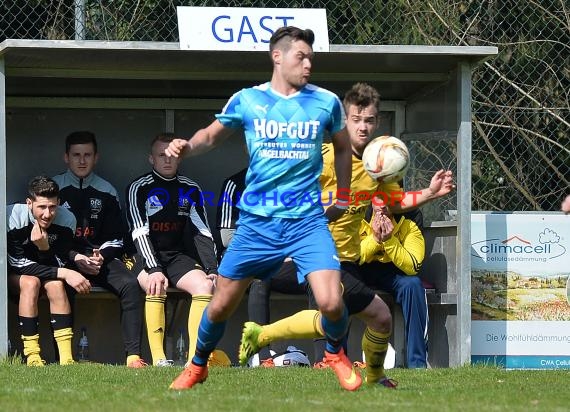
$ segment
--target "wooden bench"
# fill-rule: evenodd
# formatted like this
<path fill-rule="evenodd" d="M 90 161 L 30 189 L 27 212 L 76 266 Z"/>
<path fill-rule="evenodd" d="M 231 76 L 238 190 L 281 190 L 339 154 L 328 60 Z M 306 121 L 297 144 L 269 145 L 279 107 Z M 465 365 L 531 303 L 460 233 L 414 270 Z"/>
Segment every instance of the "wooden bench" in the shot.
<path fill-rule="evenodd" d="M 457 305 L 455 255 L 455 228 L 447 222 L 443 224 L 427 228 L 425 232 L 426 238 L 426 259 L 419 275 L 435 285 L 435 289 L 426 289 L 430 320 L 428 333 L 430 342 L 429 349 L 429 357 L 431 365 L 438 367 L 454 366 L 458 364 L 456 351 Z M 89 295 L 77 295 L 81 313 L 77 313 L 79 319 L 75 323 L 77 332 L 83 326 L 88 326 L 93 335 L 104 325 L 98 324 L 100 318 L 112 316 L 114 320 L 113 339 L 120 341 L 119 317 L 116 311 L 111 312 L 103 307 L 113 307 L 107 303 L 97 304 L 97 300 L 117 300 L 113 294 L 101 287 L 94 287 Z M 186 329 L 188 309 L 191 301 L 191 296 L 175 288 L 169 288 L 166 309 L 166 329 L 165 344 L 168 356 L 173 353 L 176 339 L 180 329 Z M 271 312 L 272 320 L 276 320 L 308 307 L 307 295 L 291 295 L 271 292 Z M 391 295 L 383 291 L 377 291 L 378 295 L 388 304 L 392 313 L 394 326 L 392 343 L 397 352 L 397 366 L 401 366 L 405 357 L 405 336 L 403 318 L 399 306 L 395 304 Z M 247 320 L 247 299 L 245 299 L 229 322 L 221 347 L 231 356 L 235 355 L 243 323 Z M 361 322 L 353 322 L 351 337 L 348 354 L 357 359 L 359 355 L 361 333 L 363 329 Z M 110 345 L 108 329 L 101 332 L 101 346 L 109 346 L 107 351 L 121 353 L 121 342 Z M 308 354 L 312 354 L 310 341 L 305 347 Z M 146 345 L 146 337 L 142 343 Z M 350 347 L 354 348 L 351 355 Z M 12 327 L 16 332 L 18 327 Z"/>
<path fill-rule="evenodd" d="M 174 350 L 171 346 L 176 342 L 180 329 L 186 329 L 185 325 L 191 301 L 190 295 L 176 288 L 168 288 L 165 312 L 166 318 L 165 345 L 167 354 L 174 354 Z M 270 296 L 272 320 L 276 320 L 308 307 L 308 298 L 306 294 L 287 294 L 272 292 Z M 403 353 L 405 349 L 405 334 L 401 310 L 389 293 L 382 291 L 377 291 L 378 295 L 385 301 L 390 308 L 393 316 L 393 329 L 392 344 L 397 351 Z M 86 302 L 98 299 L 107 300 L 116 300 L 116 296 L 102 287 L 93 287 L 90 294 L 77 295 L 77 298 Z M 243 321 L 239 320 L 239 316 L 229 321 L 227 338 L 234 342 L 230 343 L 231 351 L 237 347 Z M 353 322 L 353 331 L 351 335 L 354 341 L 349 346 L 360 349 L 360 340 L 363 329 L 361 322 Z M 312 351 L 310 341 L 300 343 L 289 341 L 283 343 L 283 349 L 288 344 L 300 345 L 312 358 Z M 426 291 L 429 296 L 436 296 L 434 289 Z M 360 359 L 360 354 L 357 350 L 352 356 L 356 359 Z M 247 295 L 241 305 L 247 308 Z M 141 290 L 141 299 L 145 298 Z M 92 326 L 89 332 L 94 333 Z"/>

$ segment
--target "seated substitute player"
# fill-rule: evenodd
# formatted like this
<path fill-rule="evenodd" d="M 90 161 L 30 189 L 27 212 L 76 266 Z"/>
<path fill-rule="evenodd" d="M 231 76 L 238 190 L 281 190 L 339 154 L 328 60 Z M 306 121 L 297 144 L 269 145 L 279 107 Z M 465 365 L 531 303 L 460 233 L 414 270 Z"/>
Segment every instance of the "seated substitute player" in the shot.
<path fill-rule="evenodd" d="M 63 206 L 74 214 L 77 220 L 72 257 L 74 268 L 88 278 L 92 284 L 105 288 L 119 298 L 121 313 L 121 324 L 123 335 L 127 367 L 138 368 L 148 366 L 141 358 L 142 304 L 139 285 L 137 279 L 127 268 L 120 258 L 123 253 L 123 238 L 125 234 L 125 226 L 116 189 L 108 182 L 93 172 L 98 159 L 98 147 L 95 135 L 88 131 L 76 131 L 66 136 L 64 160 L 68 167 L 67 171 L 54 177 L 60 188 L 60 201 Z"/>
<path fill-rule="evenodd" d="M 53 334 L 57 344 L 60 364 L 65 365 L 74 363 L 72 352 L 72 322 L 71 307 L 66 293 L 64 281 L 79 293 L 89 293 L 91 287 L 89 281 L 78 272 L 64 267 L 70 256 L 76 220 L 72 213 L 59 206 L 59 186 L 51 179 L 44 176 L 38 176 L 29 181 L 27 203 L 9 205 L 7 209 L 7 236 L 8 284 L 10 292 L 19 297 L 18 309 L 24 355 L 28 366 L 43 366 L 45 362 L 40 355 L 38 316 L 38 299 L 41 292 L 45 291 L 49 301 Z"/>
<path fill-rule="evenodd" d="M 406 364 L 407 368 L 427 368 L 427 341 L 428 311 L 426 293 L 421 280 L 417 275 L 425 258 L 425 241 L 421 231 L 414 221 L 404 216 L 395 217 L 381 198 L 376 198 L 372 203 L 373 214 L 369 222 L 363 219 L 361 230 L 361 248 L 359 274 L 362 281 L 371 288 L 383 290 L 393 295 L 395 302 L 400 305 L 403 314 L 407 349 Z"/>
<path fill-rule="evenodd" d="M 211 300 L 217 274 L 216 250 L 208 222 L 201 189 L 195 182 L 177 173 L 179 160 L 166 156 L 164 151 L 174 137 L 171 133 L 163 133 L 155 137 L 151 142 L 149 160 L 153 167 L 152 171 L 132 181 L 127 190 L 127 215 L 131 236 L 136 248 L 139 264 L 135 266 L 140 286 L 146 292 L 145 305 L 146 326 L 154 366 L 171 366 L 174 362 L 167 360 L 164 350 L 165 313 L 166 289 L 171 285 L 192 295 L 188 321 L 189 345 L 189 355 L 195 351 L 199 321 L 206 306 Z"/>
<path fill-rule="evenodd" d="M 270 323 L 270 292 L 274 291 L 287 294 L 294 294 L 298 295 L 307 293 L 305 283 L 299 284 L 297 280 L 297 269 L 291 259 L 287 259 L 275 276 L 268 280 L 254 279 L 249 287 L 248 300 L 248 320 L 263 325 Z M 244 193 L 247 168 L 245 168 L 225 180 L 223 184 L 218 203 L 217 214 L 217 226 L 224 249 L 228 247 L 236 229 L 236 225 L 239 215 L 239 210 L 237 206 L 240 196 Z M 275 367 L 269 346 L 264 346 L 259 353 L 259 365 L 263 367 Z"/>

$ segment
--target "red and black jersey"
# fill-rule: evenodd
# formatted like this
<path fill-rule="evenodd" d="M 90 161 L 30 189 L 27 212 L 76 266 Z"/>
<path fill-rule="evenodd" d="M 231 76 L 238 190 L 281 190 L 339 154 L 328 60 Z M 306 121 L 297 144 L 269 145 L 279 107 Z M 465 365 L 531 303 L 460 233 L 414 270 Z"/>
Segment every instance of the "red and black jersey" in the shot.
<path fill-rule="evenodd" d="M 89 256 L 92 250 L 98 248 L 105 261 L 120 257 L 123 250 L 123 238 L 126 232 L 126 227 L 121 210 L 117 191 L 110 183 L 93 173 L 81 180 L 69 170 L 52 178 L 60 186 L 60 204 L 75 215 L 77 223 L 73 248 L 76 252 Z"/>
<path fill-rule="evenodd" d="M 64 267 L 71 258 L 71 252 L 76 221 L 72 213 L 58 205 L 55 218 L 47 230 L 48 240 L 50 247 L 48 251 L 40 251 L 30 239 L 35 220 L 26 204 L 14 204 L 8 206 L 6 211 L 7 223 L 7 250 L 9 273 L 35 276 L 42 279 L 56 279 L 58 267 Z"/>
<path fill-rule="evenodd" d="M 127 219 L 132 238 L 138 252 L 143 259 L 145 270 L 149 273 L 163 271 L 163 265 L 167 262 L 159 262 L 157 251 L 179 251 L 187 253 L 201 262 L 204 269 L 207 273 L 217 272 L 216 250 L 211 232 L 208 223 L 202 191 L 198 185 L 189 178 L 179 175 L 169 179 L 162 177 L 155 170 L 136 179 L 127 188 Z M 192 249 L 195 249 L 197 256 L 193 256 Z"/>

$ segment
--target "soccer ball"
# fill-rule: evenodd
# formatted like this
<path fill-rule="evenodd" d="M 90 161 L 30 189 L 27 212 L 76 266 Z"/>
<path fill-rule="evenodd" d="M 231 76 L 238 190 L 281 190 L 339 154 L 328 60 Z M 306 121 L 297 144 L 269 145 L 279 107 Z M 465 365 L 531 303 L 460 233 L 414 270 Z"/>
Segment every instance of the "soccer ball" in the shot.
<path fill-rule="evenodd" d="M 410 161 L 410 157 L 408 149 L 404 142 L 397 138 L 392 136 L 380 136 L 372 140 L 365 148 L 362 157 L 363 166 L 366 171 L 373 179 L 387 183 L 395 182 L 401 180 L 405 175 L 409 166 Z"/>

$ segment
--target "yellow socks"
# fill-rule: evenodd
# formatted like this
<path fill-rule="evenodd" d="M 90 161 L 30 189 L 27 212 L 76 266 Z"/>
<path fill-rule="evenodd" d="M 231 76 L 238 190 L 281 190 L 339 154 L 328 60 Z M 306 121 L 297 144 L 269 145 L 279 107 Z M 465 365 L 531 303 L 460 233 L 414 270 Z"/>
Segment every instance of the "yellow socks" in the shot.
<path fill-rule="evenodd" d="M 147 333 L 153 364 L 155 364 L 162 359 L 166 359 L 164 348 L 165 316 L 165 307 L 166 295 L 146 295 L 145 300 L 145 316 Z"/>
<path fill-rule="evenodd" d="M 29 336 L 21 335 L 21 337 L 23 344 L 23 353 L 26 358 L 26 362 L 28 366 L 42 366 L 46 363 L 41 359 L 40 353 L 39 334 Z"/>
<path fill-rule="evenodd" d="M 65 328 L 54 330 L 53 334 L 56 341 L 59 353 L 60 365 L 66 365 L 73 364 L 74 362 L 72 351 L 72 342 L 73 332 L 71 327 L 67 327 L 69 328 Z"/>
<path fill-rule="evenodd" d="M 261 347 L 268 345 L 275 340 L 290 339 L 302 339 L 320 337 L 324 336 L 321 326 L 321 315 L 319 311 L 315 310 L 303 310 L 293 315 L 268 325 L 264 325 L 258 337 L 258 342 Z"/>
<path fill-rule="evenodd" d="M 387 352 L 390 333 L 383 333 L 374 331 L 367 327 L 363 335 L 362 342 L 362 348 L 365 354 L 366 364 L 366 382 L 369 384 L 376 384 L 381 378 L 385 377 L 384 366 L 384 362 Z"/>
<path fill-rule="evenodd" d="M 204 311 L 206 307 L 211 300 L 213 295 L 193 295 L 191 304 L 189 312 L 188 323 L 189 344 L 188 353 L 188 361 L 190 361 L 194 355 L 196 350 L 198 330 L 201 319 Z"/>

